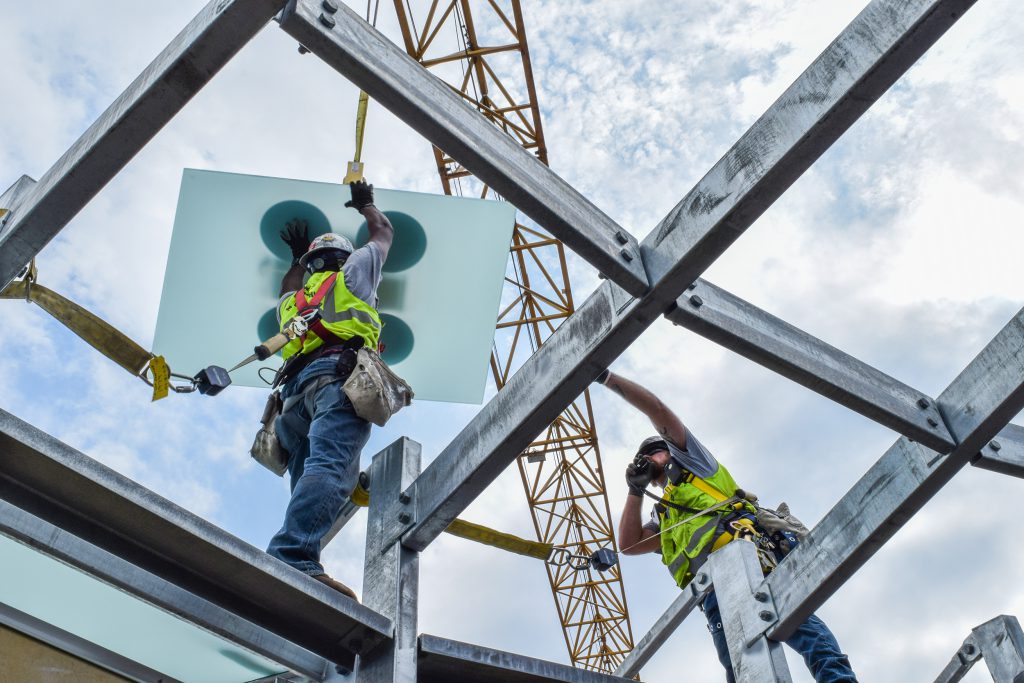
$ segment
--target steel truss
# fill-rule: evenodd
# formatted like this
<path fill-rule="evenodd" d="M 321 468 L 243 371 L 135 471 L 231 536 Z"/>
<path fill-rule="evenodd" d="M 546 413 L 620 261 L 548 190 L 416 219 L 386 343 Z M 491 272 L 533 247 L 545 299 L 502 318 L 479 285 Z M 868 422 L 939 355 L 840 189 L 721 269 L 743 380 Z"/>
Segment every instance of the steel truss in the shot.
<path fill-rule="evenodd" d="M 974 628 L 946 667 L 937 678 L 935 683 L 955 683 L 961 680 L 979 659 L 983 659 L 995 683 L 1019 683 L 1024 677 L 1024 633 L 1016 617 L 1002 615 Z"/>
<path fill-rule="evenodd" d="M 789 680 L 777 646 L 968 463 L 1019 475 L 1022 429 L 1007 423 L 1024 407 L 1024 310 L 1020 310 L 938 398 L 920 393 L 732 297 L 686 294 L 689 286 L 974 3 L 970 0 L 873 0 L 640 244 L 537 159 L 348 9 L 328 1 L 292 0 L 280 17 L 281 28 L 364 90 L 601 271 L 607 279 L 544 343 L 456 438 L 419 474 L 416 444 L 403 439 L 375 460 L 374 475 L 383 484 L 370 512 L 366 567 L 381 578 L 364 607 L 348 601 L 5 413 L 0 413 L 0 499 L 206 602 L 193 604 L 219 633 L 243 643 L 261 629 L 335 662 L 359 658 L 374 680 L 498 680 L 623 681 L 619 678 L 423 636 L 414 641 L 417 555 L 581 394 L 592 378 L 663 314 L 903 434 L 767 579 L 754 572 L 752 545 L 734 542 L 715 554 L 695 580 L 697 588 L 716 586 L 739 681 Z M 119 125 L 154 104 L 167 104 L 165 91 L 151 84 L 169 74 L 188 99 L 206 80 L 179 78 L 197 68 L 208 76 L 224 59 L 211 59 L 206 41 L 219 41 L 217 55 L 234 54 L 252 31 L 222 32 L 218 12 L 268 11 L 262 0 L 215 0 L 41 180 L 4 195 L 13 199 L 0 239 L 0 285 L 6 283 L 122 165 L 167 120 L 167 115 L 133 118 L 131 135 L 118 135 Z M 694 591 L 676 602 L 628 663 L 638 668 L 699 596 Z M 93 160 L 114 161 L 94 168 L 86 183 L 80 170 Z M 146 587 L 147 577 L 127 577 L 126 585 Z M 46 537 L 37 548 L 59 554 Z"/>
<path fill-rule="evenodd" d="M 417 27 L 409 2 L 395 0 L 395 7 L 407 53 L 442 78 L 467 103 L 547 166 L 548 160 L 520 1 L 474 3 L 464 0 L 435 0 L 416 10 L 423 23 Z M 516 458 L 538 540 L 586 557 L 601 547 L 616 547 L 589 392 L 585 390 Z M 511 245 L 511 271 L 506 277 L 506 292 L 511 298 L 500 310 L 491 367 L 496 387 L 503 390 L 513 372 L 553 333 L 559 323 L 575 311 L 563 244 L 542 231 L 516 222 Z M 611 672 L 634 646 L 619 566 L 602 576 L 593 570 L 577 571 L 568 566 L 545 564 L 571 663 L 587 669 Z M 445 194 L 460 195 L 470 191 L 483 198 L 495 195 L 487 185 L 475 180 L 471 172 L 437 146 L 432 147 Z M 498 30 L 501 37 L 484 43 L 478 38 L 477 24 Z"/>

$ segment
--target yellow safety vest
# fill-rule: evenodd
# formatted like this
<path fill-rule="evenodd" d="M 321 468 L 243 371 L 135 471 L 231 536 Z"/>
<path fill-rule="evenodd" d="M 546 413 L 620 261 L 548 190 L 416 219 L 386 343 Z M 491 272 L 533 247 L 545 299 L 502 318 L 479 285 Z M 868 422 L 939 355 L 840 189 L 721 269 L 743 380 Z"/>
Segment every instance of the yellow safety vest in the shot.
<path fill-rule="evenodd" d="M 709 512 L 705 515 L 696 514 L 736 495 L 738 486 L 726 468 L 720 463 L 715 473 L 707 478 L 699 478 L 688 471 L 678 484 L 667 484 L 664 490 L 666 500 L 690 510 L 680 510 L 664 505 L 664 513 L 659 509 L 660 518 L 662 561 L 668 568 L 678 586 L 683 587 L 688 584 L 710 554 L 734 538 L 733 530 L 729 523 L 739 517 L 737 513 L 748 512 L 751 516 L 757 511 L 748 501 L 742 500 Z"/>
<path fill-rule="evenodd" d="M 348 339 L 357 335 L 363 337 L 366 348 L 377 349 L 382 324 L 378 313 L 374 308 L 351 293 L 345 284 L 344 272 L 319 272 L 312 275 L 305 284 L 302 290 L 287 297 L 280 303 L 280 318 L 282 331 L 292 318 L 301 312 L 297 303 L 302 303 L 304 310 L 315 306 L 321 310 L 321 316 L 317 324 L 312 326 L 302 338 L 293 340 L 286 345 L 282 351 L 283 358 L 287 359 L 299 352 L 307 354 L 324 345 L 326 336 L 329 344 Z"/>

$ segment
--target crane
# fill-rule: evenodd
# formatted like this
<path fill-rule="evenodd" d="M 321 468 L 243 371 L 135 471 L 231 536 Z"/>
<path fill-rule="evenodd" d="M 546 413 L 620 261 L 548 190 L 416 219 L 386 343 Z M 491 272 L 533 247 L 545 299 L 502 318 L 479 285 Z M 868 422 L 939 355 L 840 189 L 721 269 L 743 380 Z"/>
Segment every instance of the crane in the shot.
<path fill-rule="evenodd" d="M 466 0 L 431 0 L 417 4 L 415 15 L 410 0 L 393 0 L 405 48 L 411 56 L 451 86 L 469 104 L 546 164 L 548 160 L 520 0 L 489 0 L 485 3 Z M 516 460 L 538 538 L 577 555 L 588 555 L 598 548 L 616 546 L 589 391 L 583 392 Z M 491 359 L 492 376 L 498 389 L 575 309 L 563 244 L 537 227 L 516 222 L 511 245 L 511 261 Z M 617 565 L 606 574 L 545 564 L 570 659 L 575 667 L 611 673 L 634 645 L 620 569 Z M 433 153 L 445 194 L 497 198 L 494 192 L 436 146 Z"/>

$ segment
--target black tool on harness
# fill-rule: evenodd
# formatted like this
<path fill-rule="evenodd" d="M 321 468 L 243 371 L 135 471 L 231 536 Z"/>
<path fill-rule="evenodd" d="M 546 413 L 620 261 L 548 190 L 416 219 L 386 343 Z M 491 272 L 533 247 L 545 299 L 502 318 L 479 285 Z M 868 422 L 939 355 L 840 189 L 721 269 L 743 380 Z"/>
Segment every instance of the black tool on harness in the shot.
<path fill-rule="evenodd" d="M 196 387 L 199 392 L 204 395 L 215 396 L 231 384 L 231 380 L 230 376 L 225 368 L 215 365 L 211 365 L 199 372 L 193 379 Z"/>
<path fill-rule="evenodd" d="M 325 355 L 339 354 L 338 365 L 339 376 L 348 364 L 347 371 L 344 376 L 345 380 L 355 366 L 355 358 L 357 350 L 366 344 L 363 336 L 355 335 L 340 344 L 322 347 L 308 354 L 297 353 L 289 358 L 280 369 L 272 385 L 272 389 L 287 383 L 313 361 Z"/>

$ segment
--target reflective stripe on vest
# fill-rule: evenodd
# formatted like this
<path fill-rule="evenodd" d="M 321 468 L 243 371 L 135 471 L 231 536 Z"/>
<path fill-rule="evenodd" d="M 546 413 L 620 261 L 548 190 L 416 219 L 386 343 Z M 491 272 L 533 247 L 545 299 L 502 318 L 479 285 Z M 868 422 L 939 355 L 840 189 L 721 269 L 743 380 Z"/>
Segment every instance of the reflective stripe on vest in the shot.
<path fill-rule="evenodd" d="M 305 303 L 307 308 L 314 304 L 321 310 L 321 319 L 313 325 L 302 340 L 296 339 L 284 347 L 282 354 L 285 360 L 297 353 L 310 353 L 324 344 L 326 336 L 328 345 L 357 336 L 364 338 L 365 346 L 376 350 L 382 325 L 377 310 L 354 295 L 346 286 L 343 272 L 324 273 L 312 274 L 301 291 L 285 298 L 280 304 L 280 316 L 283 328 L 292 317 L 301 312 L 297 303 Z"/>

